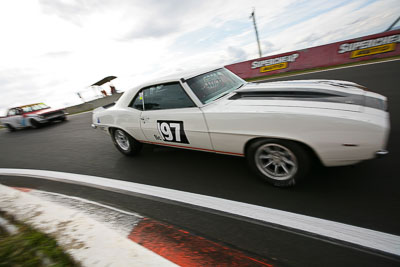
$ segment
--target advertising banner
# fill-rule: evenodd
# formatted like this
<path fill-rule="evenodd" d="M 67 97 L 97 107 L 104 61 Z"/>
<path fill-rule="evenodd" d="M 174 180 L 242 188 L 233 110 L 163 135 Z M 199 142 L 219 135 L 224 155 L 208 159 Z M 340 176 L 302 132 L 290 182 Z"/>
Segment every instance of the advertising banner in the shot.
<path fill-rule="evenodd" d="M 379 58 L 390 57 L 400 55 L 400 30 L 396 30 L 378 34 L 366 36 L 358 38 L 320 46 L 305 49 L 256 59 L 229 65 L 225 67 L 244 79 L 254 78 L 269 75 L 291 71 L 308 69 L 321 67 L 325 67 Z"/>

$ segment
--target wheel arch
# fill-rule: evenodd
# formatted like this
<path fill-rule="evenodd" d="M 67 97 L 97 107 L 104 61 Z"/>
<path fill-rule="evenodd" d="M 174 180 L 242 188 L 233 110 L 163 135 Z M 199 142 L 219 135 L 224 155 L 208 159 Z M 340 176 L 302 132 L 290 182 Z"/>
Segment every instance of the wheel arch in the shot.
<path fill-rule="evenodd" d="M 40 122 L 34 117 L 27 117 L 26 120 L 26 126 L 31 126 L 31 127 L 35 126 L 36 123 L 36 127 L 40 126 Z"/>
<path fill-rule="evenodd" d="M 8 123 L 3 123 L 2 125 L 6 128 L 11 132 L 15 131 L 16 129 L 12 124 Z"/>
<path fill-rule="evenodd" d="M 112 136 L 114 131 L 119 128 L 115 127 L 108 127 L 108 133 Z"/>
<path fill-rule="evenodd" d="M 245 156 L 247 156 L 250 145 L 255 142 L 268 139 L 285 141 L 289 141 L 297 144 L 301 146 L 311 157 L 311 159 L 320 165 L 324 165 L 323 164 L 320 158 L 314 149 L 309 145 L 303 142 L 296 140 L 284 138 L 268 137 L 256 137 L 251 139 L 246 142 L 244 148 L 244 152 Z"/>
<path fill-rule="evenodd" d="M 128 135 L 136 140 L 138 139 L 130 133 L 130 132 L 123 128 L 113 125 L 114 126 L 108 126 L 107 132 L 112 138 L 114 131 L 118 129 L 123 131 L 128 134 Z"/>
<path fill-rule="evenodd" d="M 123 129 L 124 128 L 110 126 L 107 130 L 111 137 L 112 141 L 119 151 L 123 154 L 127 156 L 134 156 L 140 152 L 142 148 L 142 143 L 138 141 L 127 131 Z M 115 131 L 117 130 L 122 131 L 126 136 L 128 140 L 129 145 L 128 148 L 123 148 L 120 143 L 116 140 L 115 135 Z"/>

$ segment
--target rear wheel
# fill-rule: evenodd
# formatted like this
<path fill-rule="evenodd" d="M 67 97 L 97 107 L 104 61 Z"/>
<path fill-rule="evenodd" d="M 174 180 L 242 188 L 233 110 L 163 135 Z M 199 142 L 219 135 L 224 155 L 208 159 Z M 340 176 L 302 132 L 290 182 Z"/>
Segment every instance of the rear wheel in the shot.
<path fill-rule="evenodd" d="M 298 181 L 302 179 L 309 170 L 310 162 L 310 156 L 300 145 L 292 141 L 272 139 L 264 139 L 255 142 L 250 145 L 247 151 L 246 156 L 250 166 L 262 179 L 275 186 L 284 187 L 294 186 Z"/>
<path fill-rule="evenodd" d="M 7 128 L 9 132 L 13 132 L 17 130 L 12 126 L 8 124 L 5 124 L 5 125 Z"/>
<path fill-rule="evenodd" d="M 133 156 L 137 154 L 141 151 L 142 147 L 142 144 L 136 140 L 127 133 L 124 131 L 120 129 L 113 129 L 111 133 L 113 141 L 114 144 L 121 153 L 128 156 Z"/>

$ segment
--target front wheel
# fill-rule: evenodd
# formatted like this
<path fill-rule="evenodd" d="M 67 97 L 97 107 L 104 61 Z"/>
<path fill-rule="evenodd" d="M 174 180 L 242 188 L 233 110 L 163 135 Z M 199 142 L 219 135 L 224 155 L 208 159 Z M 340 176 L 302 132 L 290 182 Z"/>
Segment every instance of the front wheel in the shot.
<path fill-rule="evenodd" d="M 275 186 L 284 187 L 294 186 L 308 172 L 310 164 L 310 158 L 308 154 L 301 145 L 291 141 L 270 139 L 265 139 L 254 142 L 250 145 L 247 151 L 246 156 L 250 166 L 262 179 Z"/>
<path fill-rule="evenodd" d="M 141 151 L 142 147 L 142 143 L 139 142 L 132 137 L 127 133 L 124 131 L 120 129 L 116 129 L 111 132 L 111 133 L 113 141 L 114 144 L 121 153 L 128 156 L 133 156 L 137 154 Z"/>
<path fill-rule="evenodd" d="M 30 122 L 32 128 L 37 129 L 41 127 L 41 124 L 37 121 L 35 119 L 31 119 Z"/>

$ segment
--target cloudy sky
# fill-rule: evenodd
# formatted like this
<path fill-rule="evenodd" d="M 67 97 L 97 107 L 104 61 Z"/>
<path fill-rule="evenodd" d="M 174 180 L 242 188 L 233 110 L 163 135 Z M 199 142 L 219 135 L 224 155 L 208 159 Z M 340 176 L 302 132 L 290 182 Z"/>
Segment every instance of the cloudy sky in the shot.
<path fill-rule="evenodd" d="M 87 97 L 94 93 L 88 86 L 106 76 L 113 75 L 119 77 L 113 82 L 117 89 L 123 91 L 154 77 L 186 69 L 227 64 L 257 58 L 258 53 L 253 26 L 249 16 L 255 6 L 263 56 L 295 50 L 380 32 L 386 29 L 400 14 L 400 0 L 246 0 L 98 0 L 0 0 L 0 30 L 2 34 L 0 54 L 0 116 L 7 107 L 37 102 L 44 102 L 57 108 L 82 103 L 76 93 L 80 92 Z"/>

